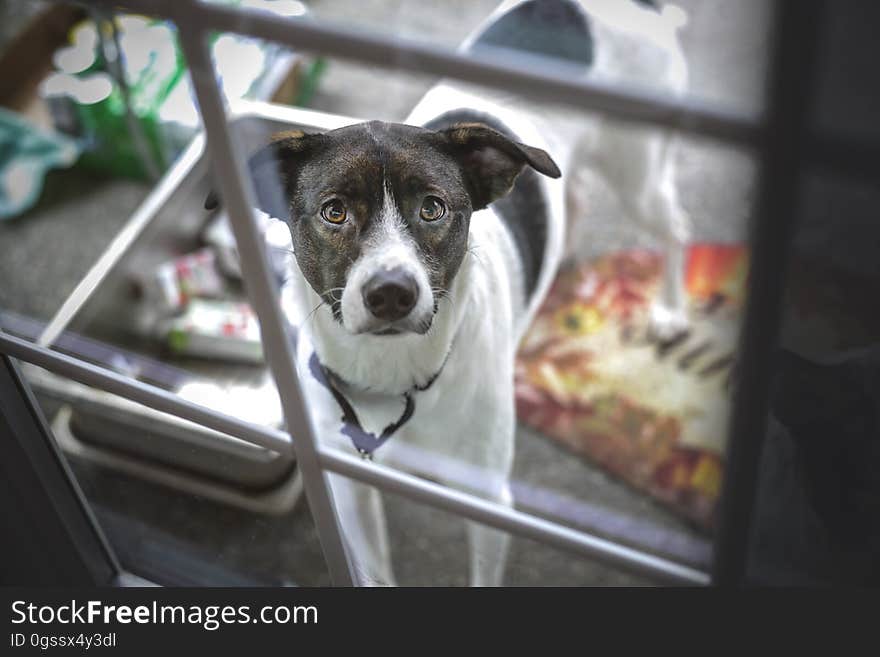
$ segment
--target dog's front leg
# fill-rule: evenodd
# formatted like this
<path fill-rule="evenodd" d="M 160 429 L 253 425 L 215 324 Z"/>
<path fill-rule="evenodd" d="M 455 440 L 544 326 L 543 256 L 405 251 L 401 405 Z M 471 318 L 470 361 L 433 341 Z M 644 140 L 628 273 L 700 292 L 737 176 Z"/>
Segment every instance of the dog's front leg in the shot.
<path fill-rule="evenodd" d="M 330 474 L 329 479 L 335 504 L 355 575 L 356 583 L 362 586 L 394 586 L 395 582 L 392 565 L 384 507 L 380 492 L 376 488 L 356 482 L 340 475 Z"/>
<path fill-rule="evenodd" d="M 480 485 L 479 494 L 494 502 L 508 506 L 514 505 L 509 486 L 509 479 L 513 463 L 515 428 L 515 416 L 512 383 L 511 387 L 498 386 L 496 404 L 479 405 L 470 417 L 479 417 L 473 432 L 468 432 L 471 438 L 473 463 L 479 467 Z M 478 522 L 467 521 L 470 552 L 469 582 L 474 587 L 502 586 L 511 535 Z"/>
<path fill-rule="evenodd" d="M 479 522 L 468 521 L 468 533 L 470 548 L 470 585 L 476 587 L 494 587 L 501 586 L 509 550 L 510 534 L 490 527 Z M 492 501 L 512 507 L 513 499 L 506 481 L 498 490 Z"/>
<path fill-rule="evenodd" d="M 395 586 L 383 501 L 379 490 L 334 473 L 327 473 L 327 477 L 342 534 L 353 570 L 355 584 L 365 586 Z M 338 403 L 310 371 L 310 363 L 314 350 L 307 334 L 302 334 L 297 346 L 298 368 L 300 380 L 305 386 L 316 434 L 320 438 L 322 446 L 353 454 L 353 448 L 349 439 L 342 434 Z"/>

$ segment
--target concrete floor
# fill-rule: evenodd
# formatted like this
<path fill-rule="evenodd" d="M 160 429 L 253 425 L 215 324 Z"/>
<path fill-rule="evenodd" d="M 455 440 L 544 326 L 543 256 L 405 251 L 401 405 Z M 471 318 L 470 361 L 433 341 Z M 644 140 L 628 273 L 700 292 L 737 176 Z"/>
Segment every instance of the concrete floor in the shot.
<path fill-rule="evenodd" d="M 76 472 L 114 544 L 137 558 L 161 535 L 194 560 L 263 583 L 327 584 L 328 580 L 306 505 L 281 518 L 243 512 L 82 463 L 75 463 Z M 48 320 L 149 189 L 141 183 L 101 179 L 77 172 L 53 172 L 38 208 L 0 228 L 0 307 Z M 758 109 L 768 26 L 768 10 L 763 0 L 679 0 L 690 13 L 691 22 L 684 34 L 694 94 L 746 110 Z M 705 551 L 703 540 L 675 516 L 527 429 L 519 430 L 515 479 L 615 512 L 620 519 L 641 522 L 692 541 Z M 743 238 L 754 179 L 748 155 L 704 141 L 690 141 L 681 156 L 680 185 L 683 203 L 695 219 L 697 239 L 735 240 Z M 318 17 L 454 46 L 496 5 L 495 0 L 448 0 L 431 4 L 391 0 L 318 0 L 308 3 Z M 438 512 L 392 498 L 388 505 L 397 573 L 400 583 L 458 585 L 466 583 L 463 525 Z M 354 63 L 332 61 L 311 104 L 315 109 L 389 120 L 401 120 L 433 80 L 406 75 L 393 75 Z M 506 582 L 521 585 L 639 585 L 651 582 L 590 562 L 581 561 L 532 542 L 515 538 Z M 223 578 L 209 569 L 202 579 Z M 136 520 L 138 532 L 119 518 Z M 1 7 L 15 6 L 8 0 Z"/>

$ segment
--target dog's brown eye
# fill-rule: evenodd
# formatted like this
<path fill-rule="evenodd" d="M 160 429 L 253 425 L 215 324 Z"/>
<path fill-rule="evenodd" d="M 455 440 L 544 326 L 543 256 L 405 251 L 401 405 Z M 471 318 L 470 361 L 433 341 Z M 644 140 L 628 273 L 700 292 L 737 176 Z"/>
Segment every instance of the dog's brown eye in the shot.
<path fill-rule="evenodd" d="M 322 218 L 328 222 L 334 224 L 341 224 L 347 219 L 347 212 L 344 204 L 337 198 L 326 203 L 322 206 L 321 213 Z"/>
<path fill-rule="evenodd" d="M 420 213 L 421 218 L 426 221 L 435 221 L 443 217 L 446 211 L 446 208 L 444 204 L 439 198 L 432 196 L 428 196 L 424 201 L 421 208 Z"/>

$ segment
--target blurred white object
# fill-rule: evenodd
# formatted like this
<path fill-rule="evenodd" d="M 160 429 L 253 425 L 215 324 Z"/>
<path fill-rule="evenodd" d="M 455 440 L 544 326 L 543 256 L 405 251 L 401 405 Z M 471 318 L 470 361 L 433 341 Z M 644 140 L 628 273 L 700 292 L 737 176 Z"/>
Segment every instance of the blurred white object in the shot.
<path fill-rule="evenodd" d="M 258 319 L 248 304 L 240 302 L 234 302 L 194 299 L 189 302 L 183 315 L 159 323 L 159 332 L 170 348 L 177 354 L 230 361 L 263 364 L 263 353 Z"/>
<path fill-rule="evenodd" d="M 267 374 L 258 385 L 225 384 L 207 380 L 195 380 L 184 384 L 176 393 L 185 400 L 230 414 L 237 418 L 257 425 L 278 428 L 283 425 L 284 418 L 277 390 L 271 377 Z"/>
<path fill-rule="evenodd" d="M 679 200 L 676 179 L 677 135 L 670 132 L 598 119 L 592 122 L 585 121 L 576 140 L 569 164 L 566 191 L 569 236 L 567 258 L 572 259 L 600 232 L 628 223 L 666 253 L 662 293 L 652 310 L 651 327 L 658 336 L 669 338 L 687 327 L 686 298 L 684 287 L 686 246 L 691 234 L 691 221 Z M 687 23 L 687 13 L 672 4 L 658 9 L 630 0 L 580 0 L 580 5 L 589 17 L 595 45 L 595 61 L 586 76 L 657 90 L 667 95 L 680 96 L 687 91 L 687 66 L 678 31 Z"/>

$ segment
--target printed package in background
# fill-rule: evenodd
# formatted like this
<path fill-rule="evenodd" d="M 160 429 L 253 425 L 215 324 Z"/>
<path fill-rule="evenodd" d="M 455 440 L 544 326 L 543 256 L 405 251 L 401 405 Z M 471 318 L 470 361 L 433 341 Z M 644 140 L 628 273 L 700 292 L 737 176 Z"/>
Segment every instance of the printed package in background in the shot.
<path fill-rule="evenodd" d="M 700 244 L 689 246 L 686 271 L 689 329 L 667 340 L 656 340 L 648 326 L 649 306 L 661 289 L 662 253 L 640 249 L 620 251 L 561 270 L 520 348 L 516 367 L 516 403 L 520 420 L 634 487 L 648 493 L 702 528 L 711 529 L 721 484 L 732 378 L 736 362 L 735 346 L 740 323 L 748 265 L 746 248 L 740 245 Z"/>

